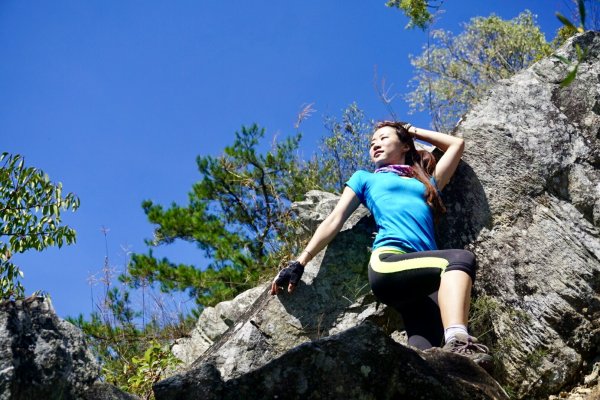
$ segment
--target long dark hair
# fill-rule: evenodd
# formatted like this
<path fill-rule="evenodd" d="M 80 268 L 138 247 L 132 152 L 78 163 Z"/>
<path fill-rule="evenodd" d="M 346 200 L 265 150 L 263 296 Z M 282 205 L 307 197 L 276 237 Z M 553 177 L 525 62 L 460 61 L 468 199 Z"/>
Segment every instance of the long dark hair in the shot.
<path fill-rule="evenodd" d="M 397 135 L 401 142 L 409 146 L 409 150 L 405 156 L 405 164 L 412 166 L 414 175 L 420 182 L 424 184 L 426 188 L 425 195 L 425 199 L 427 203 L 433 210 L 435 221 L 437 223 L 441 214 L 445 213 L 446 209 L 440 196 L 437 190 L 429 180 L 435 171 L 436 161 L 433 155 L 429 152 L 425 150 L 417 150 L 414 143 L 413 136 L 404 126 L 407 123 L 396 121 L 381 121 L 375 125 L 375 130 L 385 127 L 390 127 L 394 128 Z"/>

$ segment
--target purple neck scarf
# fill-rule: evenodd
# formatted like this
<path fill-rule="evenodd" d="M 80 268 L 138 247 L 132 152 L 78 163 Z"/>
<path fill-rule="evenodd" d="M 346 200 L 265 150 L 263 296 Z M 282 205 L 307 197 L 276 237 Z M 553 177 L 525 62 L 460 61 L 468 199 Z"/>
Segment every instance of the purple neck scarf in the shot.
<path fill-rule="evenodd" d="M 413 168 L 408 165 L 391 164 L 387 165 L 377 168 L 373 173 L 389 172 L 394 173 L 400 176 L 409 177 L 414 177 Z"/>

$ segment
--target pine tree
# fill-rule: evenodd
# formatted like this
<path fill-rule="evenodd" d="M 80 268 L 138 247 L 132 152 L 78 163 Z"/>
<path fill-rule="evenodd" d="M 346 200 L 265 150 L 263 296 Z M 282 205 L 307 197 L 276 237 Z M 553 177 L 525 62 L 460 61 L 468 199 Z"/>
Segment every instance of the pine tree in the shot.
<path fill-rule="evenodd" d="M 274 274 L 283 257 L 294 253 L 298 242 L 294 234 L 294 221 L 290 211 L 290 203 L 299 199 L 311 187 L 310 174 L 303 173 L 304 165 L 297 152 L 301 135 L 297 134 L 280 142 L 274 142 L 271 149 L 263 153 L 258 152 L 260 143 L 266 131 L 255 125 L 236 131 L 234 144 L 226 148 L 220 157 L 200 156 L 196 160 L 201 179 L 194 184 L 189 195 L 189 203 L 184 206 L 173 204 L 167 209 L 149 200 L 144 201 L 142 206 L 150 222 L 155 225 L 154 238 L 146 242 L 150 247 L 148 254 L 134 254 L 129 269 L 130 283 L 133 287 L 144 279 L 151 284 L 158 283 L 164 291 L 188 291 L 201 306 L 212 305 L 254 286 L 265 276 Z M 199 266 L 174 263 L 165 258 L 159 259 L 153 256 L 152 247 L 171 243 L 176 240 L 182 240 L 196 244 L 204 253 L 208 264 Z"/>

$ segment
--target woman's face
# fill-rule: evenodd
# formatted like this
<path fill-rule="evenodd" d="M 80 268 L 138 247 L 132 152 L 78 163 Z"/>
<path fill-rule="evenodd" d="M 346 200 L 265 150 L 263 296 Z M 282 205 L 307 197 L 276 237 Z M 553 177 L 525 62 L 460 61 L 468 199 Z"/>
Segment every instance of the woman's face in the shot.
<path fill-rule="evenodd" d="M 405 155 L 409 149 L 409 145 L 401 142 L 396 132 L 395 128 L 386 126 L 379 129 L 373 134 L 369 153 L 372 161 L 375 163 L 376 167 L 380 167 L 384 165 L 393 164 L 405 164 Z"/>

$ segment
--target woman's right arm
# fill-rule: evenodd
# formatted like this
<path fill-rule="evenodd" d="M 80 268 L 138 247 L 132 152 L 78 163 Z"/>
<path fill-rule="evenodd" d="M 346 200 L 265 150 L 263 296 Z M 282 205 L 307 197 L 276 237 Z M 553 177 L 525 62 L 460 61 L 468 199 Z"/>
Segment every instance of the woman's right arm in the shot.
<path fill-rule="evenodd" d="M 344 223 L 360 204 L 360 200 L 353 190 L 346 186 L 339 200 L 334 209 L 323 222 L 319 225 L 305 249 L 296 260 L 303 265 L 305 265 L 324 248 L 329 244 L 341 229 Z M 274 279 L 272 285 L 271 294 L 277 294 L 280 289 L 276 284 Z M 288 292 L 292 292 L 296 286 L 290 283 L 288 287 Z"/>
<path fill-rule="evenodd" d="M 437 189 L 441 191 L 450 180 L 457 168 L 462 156 L 464 149 L 464 140 L 457 137 L 442 133 L 419 128 L 413 126 L 408 129 L 418 139 L 423 140 L 435 146 L 444 153 L 437 163 L 434 173 Z"/>

